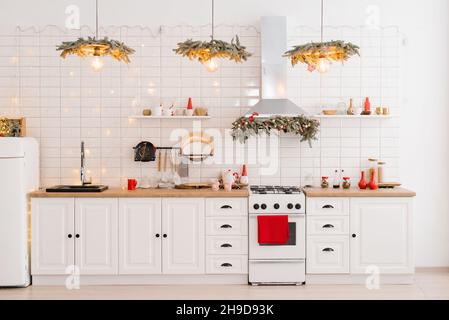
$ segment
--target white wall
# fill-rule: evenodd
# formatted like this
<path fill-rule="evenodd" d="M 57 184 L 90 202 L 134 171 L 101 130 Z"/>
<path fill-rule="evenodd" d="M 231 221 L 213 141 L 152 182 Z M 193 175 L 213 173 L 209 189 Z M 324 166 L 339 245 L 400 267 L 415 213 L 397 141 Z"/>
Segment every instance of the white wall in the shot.
<path fill-rule="evenodd" d="M 366 19 L 365 11 L 368 5 L 378 5 L 380 9 L 381 25 L 397 25 L 406 37 L 405 55 L 403 60 L 401 130 L 401 162 L 402 180 L 405 185 L 417 191 L 415 220 L 416 232 L 416 262 L 418 266 L 449 266 L 449 177 L 448 166 L 449 154 L 447 142 L 449 131 L 447 124 L 449 100 L 449 91 L 447 87 L 449 71 L 448 59 L 449 47 L 448 27 L 449 3 L 445 0 L 415 0 L 409 1 L 367 0 L 334 0 L 327 3 L 326 25 L 363 25 Z M 176 25 L 182 22 L 196 25 L 209 23 L 208 0 L 179 1 L 174 0 L 158 1 L 133 1 L 103 0 L 101 15 L 102 25 L 143 25 L 156 26 L 160 24 Z M 256 24 L 260 15 L 288 15 L 292 24 L 311 25 L 318 26 L 319 1 L 303 0 L 274 1 L 268 0 L 217 0 L 217 23 Z M 69 4 L 80 4 L 82 24 L 93 24 L 93 1 L 84 0 L 75 1 L 46 0 L 34 1 L 17 0 L 15 1 L 1 1 L 0 6 L 0 31 L 12 31 L 17 24 L 22 26 L 55 24 L 62 25 L 65 19 L 64 12 L 65 6 Z"/>

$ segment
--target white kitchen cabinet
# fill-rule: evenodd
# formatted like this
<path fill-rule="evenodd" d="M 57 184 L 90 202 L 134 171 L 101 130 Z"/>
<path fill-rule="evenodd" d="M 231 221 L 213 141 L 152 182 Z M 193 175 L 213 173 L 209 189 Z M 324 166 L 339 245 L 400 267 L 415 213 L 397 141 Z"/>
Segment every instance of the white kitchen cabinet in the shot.
<path fill-rule="evenodd" d="M 325 235 L 323 236 L 312 236 L 308 237 L 307 248 L 306 271 L 311 274 L 345 274 L 349 273 L 349 241 L 347 236 L 331 236 Z"/>
<path fill-rule="evenodd" d="M 352 198 L 350 212 L 350 270 L 352 274 L 365 274 L 367 267 L 374 266 L 378 267 L 381 274 L 412 274 L 414 271 L 413 265 L 412 206 L 412 198 Z"/>
<path fill-rule="evenodd" d="M 306 198 L 306 202 L 307 212 L 308 215 L 324 215 L 328 216 L 335 215 L 342 216 L 349 215 L 349 202 L 350 202 L 349 198 L 325 197 L 320 197 L 316 198 Z"/>
<path fill-rule="evenodd" d="M 32 199 L 32 206 L 31 221 L 32 229 L 31 233 L 32 241 L 32 253 L 31 257 L 32 267 L 32 274 L 53 275 L 58 275 L 65 274 L 67 267 L 74 265 L 74 239 L 75 235 L 74 230 L 74 198 L 64 198 L 52 199 L 40 198 L 38 199 Z"/>
<path fill-rule="evenodd" d="M 163 265 L 162 269 L 164 274 L 201 274 L 205 273 L 205 223 L 204 200 L 199 198 L 169 199 L 162 199 L 162 231 L 163 235 L 162 244 L 162 253 Z"/>
<path fill-rule="evenodd" d="M 119 199 L 119 274 L 160 274 L 162 270 L 161 243 L 162 236 L 161 215 L 161 199 L 129 198 L 131 199 Z"/>
<path fill-rule="evenodd" d="M 81 275 L 106 275 L 117 274 L 118 270 L 118 199 L 102 198 L 88 198 L 84 199 L 75 199 L 75 260 L 76 264 L 79 268 Z"/>

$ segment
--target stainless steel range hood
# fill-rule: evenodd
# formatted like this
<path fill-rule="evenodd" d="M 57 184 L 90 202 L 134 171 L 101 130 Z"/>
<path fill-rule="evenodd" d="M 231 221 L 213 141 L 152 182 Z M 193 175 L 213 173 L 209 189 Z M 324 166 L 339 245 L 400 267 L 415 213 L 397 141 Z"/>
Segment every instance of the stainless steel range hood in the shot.
<path fill-rule="evenodd" d="M 287 18 L 282 16 L 271 16 L 269 17 L 261 17 L 261 77 L 262 85 L 261 100 L 248 111 L 247 116 L 258 113 L 260 117 L 287 116 L 297 116 L 302 114 L 307 115 L 306 111 L 287 99 L 287 67 L 288 59 L 281 57 L 287 49 Z"/>

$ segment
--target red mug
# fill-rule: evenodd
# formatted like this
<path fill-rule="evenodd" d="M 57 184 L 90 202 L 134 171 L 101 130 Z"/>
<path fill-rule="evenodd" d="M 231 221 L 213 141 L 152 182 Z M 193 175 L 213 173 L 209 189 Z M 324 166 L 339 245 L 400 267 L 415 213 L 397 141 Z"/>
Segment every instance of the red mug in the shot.
<path fill-rule="evenodd" d="M 128 190 L 136 190 L 137 186 L 137 180 L 135 179 L 128 179 Z"/>

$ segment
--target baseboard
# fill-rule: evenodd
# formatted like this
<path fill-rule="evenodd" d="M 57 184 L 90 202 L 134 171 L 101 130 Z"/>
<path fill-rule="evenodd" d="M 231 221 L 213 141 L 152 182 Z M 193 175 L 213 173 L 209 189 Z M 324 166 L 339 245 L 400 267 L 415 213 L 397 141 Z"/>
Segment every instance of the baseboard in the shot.
<path fill-rule="evenodd" d="M 368 275 L 354 275 L 344 274 L 314 275 L 306 274 L 306 284 L 334 285 L 348 285 L 352 284 L 361 285 L 365 285 L 368 279 Z M 388 275 L 383 275 L 381 274 L 379 278 L 379 284 L 390 285 L 406 285 L 414 283 L 414 274 L 400 274 L 396 275 L 392 274 Z"/>
<path fill-rule="evenodd" d="M 248 284 L 248 275 L 246 274 L 238 275 L 156 275 L 125 275 L 115 276 L 81 275 L 79 279 L 80 281 L 80 286 L 87 285 L 188 285 L 211 284 Z M 35 275 L 32 278 L 32 286 L 64 286 L 68 277 L 67 275 L 53 275 L 55 276 L 41 275 L 39 276 Z"/>
<path fill-rule="evenodd" d="M 416 267 L 415 270 L 418 273 L 449 273 L 449 266 L 441 266 L 437 267 Z"/>

